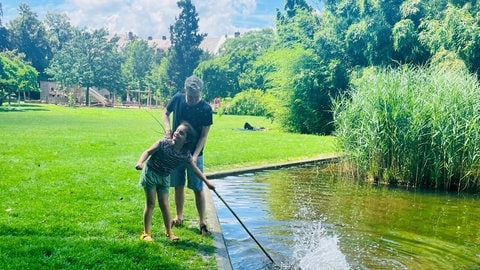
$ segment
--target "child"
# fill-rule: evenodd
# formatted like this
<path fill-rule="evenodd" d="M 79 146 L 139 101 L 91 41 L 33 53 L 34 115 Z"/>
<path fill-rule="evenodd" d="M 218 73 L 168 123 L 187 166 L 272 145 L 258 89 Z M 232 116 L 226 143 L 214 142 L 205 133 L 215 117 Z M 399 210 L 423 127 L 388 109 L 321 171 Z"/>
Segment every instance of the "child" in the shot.
<path fill-rule="evenodd" d="M 143 186 L 145 192 L 146 200 L 143 217 L 144 227 L 144 232 L 140 235 L 141 240 L 149 241 L 153 241 L 151 234 L 151 226 L 156 197 L 158 196 L 159 204 L 162 214 L 167 237 L 172 241 L 176 241 L 180 239 L 173 234 L 171 227 L 172 223 L 169 207 L 168 199 L 170 183 L 169 174 L 176 168 L 184 163 L 188 163 L 197 176 L 201 178 L 210 190 L 215 188 L 192 161 L 192 157 L 189 151 L 192 147 L 190 144 L 195 142 L 196 132 L 190 124 L 184 121 L 178 126 L 173 135 L 172 139 L 166 138 L 160 140 L 142 153 L 136 165 L 136 170 L 142 170 L 140 181 L 141 186 Z M 146 166 L 142 164 L 148 159 Z"/>

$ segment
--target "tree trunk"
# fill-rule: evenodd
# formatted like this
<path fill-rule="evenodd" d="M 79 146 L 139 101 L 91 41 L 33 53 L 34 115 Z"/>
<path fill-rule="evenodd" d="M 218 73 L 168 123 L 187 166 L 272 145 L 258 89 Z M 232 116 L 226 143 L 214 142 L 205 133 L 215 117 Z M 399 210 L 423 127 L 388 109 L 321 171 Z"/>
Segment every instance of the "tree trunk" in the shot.
<path fill-rule="evenodd" d="M 86 106 L 89 107 L 90 107 L 90 98 L 89 96 L 90 88 L 88 85 L 86 88 Z"/>

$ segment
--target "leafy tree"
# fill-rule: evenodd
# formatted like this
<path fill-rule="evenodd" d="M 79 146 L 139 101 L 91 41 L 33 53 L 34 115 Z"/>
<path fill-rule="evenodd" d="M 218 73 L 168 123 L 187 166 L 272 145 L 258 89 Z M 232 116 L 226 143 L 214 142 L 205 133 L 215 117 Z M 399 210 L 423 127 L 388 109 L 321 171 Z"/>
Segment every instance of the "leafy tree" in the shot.
<path fill-rule="evenodd" d="M 386 65 L 391 61 L 392 46 L 391 33 L 393 27 L 387 20 L 381 6 L 377 3 L 372 1 L 360 1 L 352 5 L 356 5 L 359 12 L 359 18 L 352 20 L 345 33 L 345 43 L 349 57 L 353 66 Z"/>
<path fill-rule="evenodd" d="M 161 63 L 152 68 L 152 69 L 149 73 L 146 78 L 146 84 L 154 91 L 153 94 L 154 99 L 158 101 L 163 105 L 166 105 L 172 94 L 175 90 L 173 86 L 168 77 L 167 71 L 168 63 L 168 59 L 166 58 L 162 58 Z"/>
<path fill-rule="evenodd" d="M 6 49 L 10 48 L 8 36 L 9 36 L 9 32 L 7 28 L 6 28 L 1 25 L 0 26 L 0 51 L 2 51 Z"/>
<path fill-rule="evenodd" d="M 48 37 L 53 53 L 55 53 L 62 49 L 65 44 L 72 39 L 74 35 L 75 29 L 70 22 L 70 18 L 65 14 L 56 13 L 48 12 L 44 20 L 46 27 Z"/>
<path fill-rule="evenodd" d="M 426 47 L 420 43 L 418 34 L 415 22 L 410 19 L 403 19 L 395 24 L 392 32 L 393 44 L 394 51 L 396 52 L 396 58 L 399 62 L 404 63 L 420 64 L 424 63 L 428 60 L 429 54 Z"/>
<path fill-rule="evenodd" d="M 271 45 L 274 41 L 274 34 L 272 29 L 265 29 L 264 30 L 247 32 L 242 36 L 227 40 L 220 49 L 219 56 L 204 62 L 200 63 L 194 73 L 198 75 L 204 79 L 204 92 L 206 100 L 210 100 L 216 97 L 231 97 L 243 90 L 250 88 L 254 85 L 250 76 L 253 61 L 260 55 L 264 53 Z"/>
<path fill-rule="evenodd" d="M 123 89 L 123 81 L 118 79 L 121 78 L 121 57 L 117 50 L 117 45 L 118 37 L 108 39 L 108 31 L 104 29 L 98 29 L 91 33 L 84 30 L 77 30 L 74 36 L 54 57 L 50 66 L 47 71 L 62 86 L 80 86 L 86 88 L 86 105 L 90 106 L 90 87 L 106 88 L 117 93 Z"/>
<path fill-rule="evenodd" d="M 25 92 L 35 91 L 39 91 L 37 80 L 38 73 L 33 67 L 22 60 L 23 55 L 16 55 L 12 52 L 4 52 L 0 54 L 0 105 L 2 105 L 4 98 L 7 97 L 9 103 L 12 95 L 16 93 L 18 94 L 19 99 L 22 91 L 25 97 Z"/>
<path fill-rule="evenodd" d="M 379 6 L 382 12 L 383 16 L 388 24 L 389 25 L 393 25 L 400 20 L 401 17 L 400 12 L 400 7 L 404 0 L 382 0 L 384 1 L 379 1 Z"/>
<path fill-rule="evenodd" d="M 439 50 L 447 50 L 457 53 L 460 58 L 464 60 L 467 66 L 471 72 L 476 72 L 480 76 L 480 25 L 478 19 L 470 11 L 468 5 L 461 8 L 448 4 L 446 9 L 442 13 L 442 17 L 438 19 L 427 20 L 419 26 L 424 30 L 420 32 L 419 39 L 422 44 L 427 47 L 432 55 L 436 54 Z"/>
<path fill-rule="evenodd" d="M 405 19 L 409 19 L 413 22 L 415 27 L 419 26 L 422 18 L 426 16 L 426 10 L 424 5 L 423 5 L 421 0 L 406 0 L 401 4 L 399 13 L 400 11 L 401 20 Z"/>
<path fill-rule="evenodd" d="M 124 51 L 125 59 L 124 63 L 122 65 L 122 74 L 126 80 L 127 86 L 130 89 L 146 90 L 146 84 L 145 79 L 150 70 L 151 70 L 154 63 L 154 53 L 153 49 L 149 47 L 148 42 L 144 40 L 135 39 L 133 42 L 128 43 Z"/>
<path fill-rule="evenodd" d="M 176 3 L 181 10 L 181 11 L 174 24 L 170 26 L 171 45 L 169 56 L 169 63 L 167 67 L 168 76 L 174 87 L 178 90 L 183 89 L 185 79 L 189 76 L 193 74 L 194 69 L 198 66 L 202 52 L 199 46 L 207 34 L 198 34 L 198 14 L 196 11 L 195 7 L 190 0 L 182 0 Z"/>
<path fill-rule="evenodd" d="M 303 0 L 287 0 L 284 8 L 284 12 L 277 10 L 276 24 L 278 39 L 276 45 L 279 48 L 290 48 L 300 44 L 306 48 L 313 48 L 314 33 L 319 30 L 319 18 L 316 13 L 314 13 L 312 8 Z"/>
<path fill-rule="evenodd" d="M 226 57 L 219 57 L 200 63 L 195 72 L 198 76 L 203 78 L 204 82 L 204 90 L 203 92 L 205 100 L 211 100 L 217 97 L 231 97 L 239 92 L 239 87 L 238 82 L 239 72 L 234 67 L 230 65 L 230 60 Z"/>
<path fill-rule="evenodd" d="M 32 64 L 40 73 L 42 75 L 49 62 L 52 57 L 52 53 L 45 28 L 41 21 L 37 19 L 37 14 L 33 12 L 27 4 L 21 3 L 18 10 L 19 10 L 20 16 L 15 18 L 9 22 L 9 28 L 11 35 L 10 35 L 12 46 L 22 52 L 26 55 L 26 60 L 32 63 Z"/>
<path fill-rule="evenodd" d="M 266 106 L 268 114 L 281 123 L 282 127 L 289 131 L 303 133 L 330 134 L 333 130 L 331 108 L 331 97 L 336 96 L 339 90 L 345 87 L 346 79 L 337 80 L 342 74 L 346 78 L 346 72 L 338 61 L 323 61 L 312 49 L 307 50 L 298 45 L 297 47 L 269 51 L 258 58 L 254 65 L 258 72 L 263 74 L 263 88 L 270 97 L 274 97 Z"/>
<path fill-rule="evenodd" d="M 2 23 L 3 11 L 2 7 L 2 3 L 0 1 L 0 51 L 2 51 L 9 48 L 9 42 L 8 37 L 9 33 L 8 29 L 3 26 Z"/>

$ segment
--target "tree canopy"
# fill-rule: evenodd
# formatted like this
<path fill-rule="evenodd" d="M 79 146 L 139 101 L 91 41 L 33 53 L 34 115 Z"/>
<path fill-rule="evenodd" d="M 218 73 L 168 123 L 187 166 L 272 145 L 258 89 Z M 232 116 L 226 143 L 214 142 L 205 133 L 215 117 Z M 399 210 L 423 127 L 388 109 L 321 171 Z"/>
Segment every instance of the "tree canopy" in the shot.
<path fill-rule="evenodd" d="M 47 71 L 61 86 L 80 86 L 86 88 L 86 104 L 90 105 L 89 92 L 91 87 L 106 88 L 112 90 L 122 88 L 122 81 L 117 79 L 121 78 L 121 58 L 117 50 L 117 37 L 109 39 L 107 30 L 103 29 L 95 30 L 91 33 L 85 30 L 81 30 L 75 31 L 73 38 L 58 52 L 55 55 L 50 66 Z"/>
<path fill-rule="evenodd" d="M 206 34 L 199 34 L 198 22 L 199 20 L 195 7 L 190 0 L 182 0 L 177 2 L 177 6 L 181 9 L 181 11 L 174 24 L 170 26 L 170 38 L 172 46 L 169 50 L 169 61 L 167 69 L 168 76 L 176 91 L 179 91 L 183 89 L 185 79 L 193 74 L 194 69 L 198 66 L 202 54 L 202 50 L 199 47 Z"/>

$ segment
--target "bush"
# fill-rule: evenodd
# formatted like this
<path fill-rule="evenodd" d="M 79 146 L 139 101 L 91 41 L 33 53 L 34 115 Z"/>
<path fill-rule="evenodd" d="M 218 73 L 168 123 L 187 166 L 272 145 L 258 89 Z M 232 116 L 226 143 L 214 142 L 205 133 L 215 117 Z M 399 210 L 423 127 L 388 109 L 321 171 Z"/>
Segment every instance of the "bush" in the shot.
<path fill-rule="evenodd" d="M 219 110 L 219 114 L 241 115 L 262 116 L 266 116 L 268 115 L 265 103 L 264 102 L 264 95 L 263 91 L 259 90 L 250 89 L 239 93 L 233 98 L 229 98 L 223 99 L 221 103 L 222 105 Z"/>
<path fill-rule="evenodd" d="M 416 187 L 425 187 L 462 190 L 480 188 L 480 98 L 480 86 L 476 78 L 462 71 L 450 71 L 438 68 L 417 68 L 403 67 L 395 70 L 381 70 L 369 69 L 364 71 L 362 76 L 353 81 L 353 89 L 349 98 L 335 100 L 334 108 L 336 131 L 341 145 L 356 166 L 359 173 L 368 175 L 378 180 L 392 183 L 403 182 Z"/>

